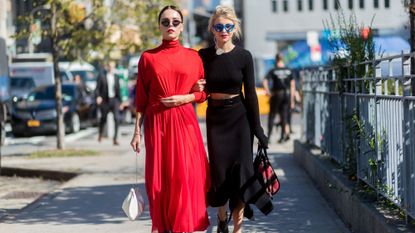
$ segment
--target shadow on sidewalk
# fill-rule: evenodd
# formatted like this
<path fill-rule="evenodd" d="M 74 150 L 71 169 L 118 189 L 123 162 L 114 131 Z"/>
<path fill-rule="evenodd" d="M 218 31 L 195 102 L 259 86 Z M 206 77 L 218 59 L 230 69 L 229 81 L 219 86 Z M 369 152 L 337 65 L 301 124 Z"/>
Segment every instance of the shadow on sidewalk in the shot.
<path fill-rule="evenodd" d="M 41 228 L 44 224 L 51 226 L 66 225 L 73 226 L 77 224 L 94 225 L 99 231 L 118 228 L 125 224 L 126 229 L 132 229 L 136 232 L 149 232 L 151 228 L 151 222 L 148 210 L 148 203 L 144 186 L 141 182 L 139 186 L 146 200 L 146 210 L 137 222 L 130 222 L 121 209 L 122 203 L 132 184 L 110 185 L 86 187 L 66 188 L 60 192 L 48 195 L 44 198 L 18 215 L 16 219 L 8 218 L 5 223 L 16 223 L 30 228 L 36 225 Z M 343 233 L 348 232 L 314 186 L 304 171 L 295 162 L 292 155 L 288 153 L 277 153 L 273 151 L 269 155 L 270 160 L 281 182 L 281 188 L 278 194 L 273 198 L 274 209 L 268 216 L 264 216 L 253 205 L 255 221 L 244 220 L 243 232 L 256 233 L 286 233 L 290 232 L 325 233 Z M 216 214 L 216 209 L 208 207 L 211 225 L 206 233 L 216 232 L 217 219 Z"/>
<path fill-rule="evenodd" d="M 121 208 L 122 203 L 131 187 L 130 183 L 123 185 L 102 186 L 90 187 L 71 188 L 65 189 L 54 197 L 49 196 L 42 199 L 26 211 L 20 214 L 18 219 L 8 219 L 4 221 L 7 223 L 30 224 L 49 224 L 56 225 L 87 224 L 106 224 L 110 223 L 115 224 L 129 221 Z M 144 214 L 140 217 L 140 221 L 145 221 L 150 219 L 150 218 L 147 204 Z M 142 183 L 138 185 L 146 201 L 147 199 L 144 184 Z"/>

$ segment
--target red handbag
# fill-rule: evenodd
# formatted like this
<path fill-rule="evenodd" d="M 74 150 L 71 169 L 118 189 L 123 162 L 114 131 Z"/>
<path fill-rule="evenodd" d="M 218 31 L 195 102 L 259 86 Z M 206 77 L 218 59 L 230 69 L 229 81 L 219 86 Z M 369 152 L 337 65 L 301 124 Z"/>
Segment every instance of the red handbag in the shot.
<path fill-rule="evenodd" d="M 279 190 L 280 188 L 280 183 L 276 174 L 268 158 L 266 149 L 261 146 L 258 146 L 258 151 L 256 157 L 254 161 L 254 165 L 255 173 L 257 174 L 259 181 L 265 190 L 266 193 L 271 197 L 276 194 Z"/>

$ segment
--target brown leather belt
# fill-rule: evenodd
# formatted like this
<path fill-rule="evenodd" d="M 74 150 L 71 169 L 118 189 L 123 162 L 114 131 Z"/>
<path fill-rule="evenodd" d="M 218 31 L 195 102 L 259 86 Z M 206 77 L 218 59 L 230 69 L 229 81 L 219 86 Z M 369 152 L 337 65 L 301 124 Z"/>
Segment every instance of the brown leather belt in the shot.
<path fill-rule="evenodd" d="M 240 96 L 236 96 L 236 97 L 225 99 L 215 99 L 209 98 L 208 101 L 208 105 L 211 106 L 217 107 L 218 106 L 232 106 L 234 104 L 241 102 L 241 98 Z"/>

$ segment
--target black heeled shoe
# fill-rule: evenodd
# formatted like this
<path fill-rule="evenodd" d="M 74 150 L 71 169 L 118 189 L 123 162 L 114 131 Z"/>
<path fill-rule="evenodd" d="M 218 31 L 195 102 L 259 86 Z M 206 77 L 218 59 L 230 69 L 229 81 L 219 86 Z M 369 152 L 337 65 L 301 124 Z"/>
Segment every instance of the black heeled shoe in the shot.
<path fill-rule="evenodd" d="M 229 233 L 228 226 L 228 221 L 226 220 L 222 221 L 222 219 L 221 221 L 218 215 L 218 220 L 217 233 Z"/>
<path fill-rule="evenodd" d="M 286 142 L 290 140 L 290 136 L 288 135 L 281 137 L 278 141 L 278 143 L 281 143 Z"/>

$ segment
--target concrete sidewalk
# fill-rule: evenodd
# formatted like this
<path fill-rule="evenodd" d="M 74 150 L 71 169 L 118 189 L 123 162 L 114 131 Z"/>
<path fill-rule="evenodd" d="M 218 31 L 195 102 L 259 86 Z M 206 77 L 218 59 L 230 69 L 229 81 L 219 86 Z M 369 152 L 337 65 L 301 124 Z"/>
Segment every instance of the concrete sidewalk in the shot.
<path fill-rule="evenodd" d="M 121 209 L 121 203 L 135 179 L 134 153 L 130 150 L 129 143 L 133 126 L 122 126 L 121 131 L 121 146 L 113 147 L 110 140 L 98 144 L 94 135 L 72 143 L 68 147 L 88 149 L 95 149 L 103 152 L 103 156 L 68 158 L 40 159 L 28 159 L 17 157 L 5 158 L 2 165 L 6 166 L 79 172 L 81 175 L 65 183 L 33 204 L 20 211 L 5 218 L 0 224 L 0 232 L 15 233 L 25 232 L 38 233 L 48 233 L 57 232 L 61 233 L 84 232 L 88 233 L 101 232 L 130 232 L 139 233 L 150 232 L 151 223 L 147 209 L 139 221 L 128 221 Z M 340 232 L 344 233 L 349 232 L 343 224 L 314 187 L 304 171 L 297 166 L 291 154 L 293 150 L 292 140 L 283 144 L 276 144 L 277 139 L 276 135 L 271 140 L 269 151 L 271 161 L 279 176 L 281 183 L 281 190 L 274 198 L 274 210 L 270 215 L 266 216 L 255 210 L 256 221 L 245 220 L 244 225 L 244 232 L 256 233 L 265 232 L 285 233 L 292 232 L 333 233 Z M 140 186 L 144 193 L 143 175 L 144 157 L 140 155 L 138 161 Z M 209 208 L 211 227 L 205 232 L 215 232 L 216 218 L 215 209 Z M 296 133 L 292 139 L 299 137 L 300 128 L 298 126 L 293 128 Z M 201 122 L 202 133 L 205 133 L 205 123 Z"/>

